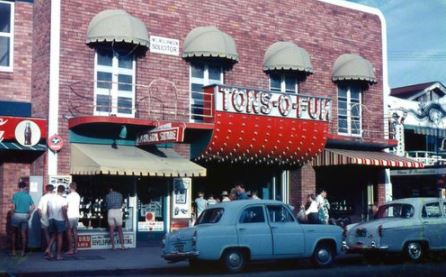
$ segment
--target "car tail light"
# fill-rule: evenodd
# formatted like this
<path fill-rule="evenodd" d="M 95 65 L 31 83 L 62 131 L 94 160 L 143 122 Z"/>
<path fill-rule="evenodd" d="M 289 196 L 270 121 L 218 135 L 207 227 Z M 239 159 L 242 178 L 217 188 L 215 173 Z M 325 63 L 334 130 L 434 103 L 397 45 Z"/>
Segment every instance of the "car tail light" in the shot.
<path fill-rule="evenodd" d="M 378 233 L 379 237 L 382 237 L 383 235 L 383 229 L 382 225 L 379 225 L 378 228 Z"/>

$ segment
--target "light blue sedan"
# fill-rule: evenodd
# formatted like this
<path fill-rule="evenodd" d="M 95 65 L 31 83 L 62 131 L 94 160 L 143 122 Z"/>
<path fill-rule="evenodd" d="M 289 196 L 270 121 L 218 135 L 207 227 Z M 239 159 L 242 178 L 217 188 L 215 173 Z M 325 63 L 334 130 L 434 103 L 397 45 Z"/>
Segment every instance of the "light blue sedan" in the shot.
<path fill-rule="evenodd" d="M 198 219 L 194 227 L 183 229 L 167 234 L 164 240 L 163 257 L 169 261 L 189 260 L 190 264 L 194 265 L 201 261 L 220 261 L 229 272 L 237 272 L 243 270 L 248 261 L 261 260 L 274 260 L 296 258 L 311 258 L 316 265 L 323 267 L 331 265 L 335 256 L 340 252 L 342 245 L 343 231 L 339 226 L 318 224 L 314 225 L 306 224 L 299 224 L 288 206 L 279 201 L 261 200 L 237 200 L 239 201 L 226 202 L 215 205 L 205 210 Z"/>

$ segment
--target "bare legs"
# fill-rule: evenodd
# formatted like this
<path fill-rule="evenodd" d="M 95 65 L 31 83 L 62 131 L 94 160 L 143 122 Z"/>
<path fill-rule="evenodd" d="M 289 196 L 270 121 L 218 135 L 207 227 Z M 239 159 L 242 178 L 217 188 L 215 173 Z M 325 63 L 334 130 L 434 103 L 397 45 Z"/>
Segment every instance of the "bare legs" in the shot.
<path fill-rule="evenodd" d="M 78 237 L 78 233 L 76 228 L 68 228 L 67 230 L 67 234 L 69 249 L 67 253 L 67 254 L 71 255 L 77 253 L 77 247 Z"/>
<path fill-rule="evenodd" d="M 121 245 L 121 249 L 125 249 L 124 242 L 124 238 L 122 229 L 122 225 L 119 225 L 117 226 L 119 239 Z M 112 249 L 115 249 L 114 232 L 115 226 L 114 225 L 110 225 L 110 229 L 109 233 L 110 237 L 110 242 L 112 246 Z"/>
<path fill-rule="evenodd" d="M 12 244 L 12 254 L 14 257 L 17 253 L 16 252 L 16 247 L 17 237 L 19 233 L 19 229 L 20 229 L 21 243 L 21 256 L 24 256 L 25 254 L 27 243 L 27 228 L 23 226 L 20 225 L 17 229 L 17 227 L 13 227 L 12 234 L 11 242 Z"/>

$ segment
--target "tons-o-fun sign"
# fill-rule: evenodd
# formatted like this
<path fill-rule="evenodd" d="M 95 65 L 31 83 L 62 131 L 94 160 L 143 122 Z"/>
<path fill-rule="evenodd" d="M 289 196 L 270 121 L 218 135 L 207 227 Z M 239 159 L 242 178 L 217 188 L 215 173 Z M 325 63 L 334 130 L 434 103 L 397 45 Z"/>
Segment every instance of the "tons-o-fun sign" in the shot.
<path fill-rule="evenodd" d="M 215 105 L 217 111 L 258 115 L 314 120 L 329 121 L 331 110 L 331 100 L 323 97 L 317 97 L 299 94 L 288 94 L 269 91 L 264 91 L 256 89 L 249 89 L 233 87 L 218 86 L 215 95 Z"/>

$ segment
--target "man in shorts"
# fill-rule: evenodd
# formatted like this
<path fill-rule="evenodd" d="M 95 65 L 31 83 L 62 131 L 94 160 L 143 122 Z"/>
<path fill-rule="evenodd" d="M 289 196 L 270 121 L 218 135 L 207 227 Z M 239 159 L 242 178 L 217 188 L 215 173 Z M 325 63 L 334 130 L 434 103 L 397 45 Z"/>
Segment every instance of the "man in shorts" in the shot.
<path fill-rule="evenodd" d="M 80 197 L 77 191 L 77 184 L 73 181 L 69 186 L 69 190 L 70 192 L 67 197 L 68 207 L 67 206 L 68 228 L 67 227 L 68 246 L 69 248 L 66 254 L 71 255 L 77 253 L 78 231 L 77 232 L 78 223 L 80 215 L 79 209 L 80 205 Z"/>
<path fill-rule="evenodd" d="M 27 183 L 21 181 L 18 183 L 19 191 L 13 194 L 12 201 L 13 206 L 12 209 L 11 225 L 12 229 L 12 237 L 11 241 L 12 245 L 12 255 L 15 256 L 16 254 L 16 240 L 20 229 L 21 239 L 21 256 L 24 256 L 27 244 L 28 228 L 28 221 L 34 209 L 34 203 L 29 193 L 29 188 Z"/>
<path fill-rule="evenodd" d="M 114 191 L 112 187 L 110 187 L 109 192 L 106 196 L 106 207 L 108 211 L 108 215 L 107 218 L 110 229 L 109 233 L 110 235 L 110 240 L 113 250 L 115 249 L 114 236 L 114 232 L 115 226 L 118 230 L 118 234 L 122 250 L 125 249 L 124 245 L 124 241 L 122 227 L 122 220 L 123 216 L 122 211 L 123 197 L 121 193 Z"/>
<path fill-rule="evenodd" d="M 49 244 L 50 238 L 49 229 L 48 231 L 49 223 L 48 214 L 47 209 L 49 200 L 53 195 L 54 186 L 52 184 L 48 184 L 45 188 L 45 194 L 41 197 L 39 202 L 38 205 L 38 210 L 37 210 L 40 216 L 41 228 L 42 229 L 45 236 L 45 240 L 46 246 Z"/>
<path fill-rule="evenodd" d="M 45 252 L 48 253 L 48 258 L 53 258 L 54 256 L 51 251 L 51 247 L 54 242 L 57 241 L 56 254 L 56 260 L 62 260 L 63 258 L 62 253 L 63 235 L 66 229 L 67 217 L 67 200 L 62 196 L 66 188 L 62 185 L 57 186 L 57 194 L 50 198 L 48 202 L 48 216 L 50 225 L 49 226 L 51 237 L 50 242 Z"/>

